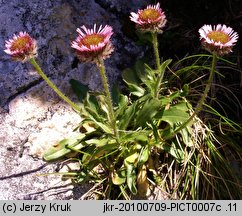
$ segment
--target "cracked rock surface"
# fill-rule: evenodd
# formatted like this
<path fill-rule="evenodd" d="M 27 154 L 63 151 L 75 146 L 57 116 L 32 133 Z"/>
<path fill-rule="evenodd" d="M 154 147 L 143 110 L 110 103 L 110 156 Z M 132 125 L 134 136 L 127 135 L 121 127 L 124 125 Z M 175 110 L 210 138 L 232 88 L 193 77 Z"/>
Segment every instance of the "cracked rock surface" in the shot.
<path fill-rule="evenodd" d="M 28 63 L 14 62 L 3 52 L 5 41 L 20 31 L 26 31 L 38 41 L 38 61 L 49 78 L 68 96 L 76 102 L 76 98 L 70 88 L 69 79 L 76 79 L 87 85 L 92 89 L 100 90 L 101 83 L 98 72 L 95 66 L 91 64 L 78 63 L 74 52 L 70 46 L 71 41 L 77 36 L 76 28 L 86 24 L 90 28 L 94 23 L 113 26 L 115 33 L 112 40 L 115 47 L 115 51 L 110 59 L 106 61 L 107 70 L 110 83 L 116 82 L 120 76 L 122 69 L 133 64 L 134 59 L 143 55 L 143 48 L 136 45 L 124 34 L 123 29 L 128 19 L 129 12 L 150 3 L 144 0 L 139 1 L 131 0 L 116 1 L 104 0 L 57 0 L 53 1 L 47 0 L 10 0 L 0 0 L 0 30 L 1 34 L 0 41 L 0 182 L 0 200 L 17 199 L 80 199 L 82 195 L 88 191 L 91 185 L 73 185 L 70 180 L 62 181 L 61 177 L 56 175 L 40 175 L 58 171 L 61 164 L 46 164 L 41 158 L 44 151 L 60 140 L 75 134 L 73 130 L 81 120 L 78 114 L 73 111 L 67 104 L 61 101 L 58 97 L 42 80 Z"/>

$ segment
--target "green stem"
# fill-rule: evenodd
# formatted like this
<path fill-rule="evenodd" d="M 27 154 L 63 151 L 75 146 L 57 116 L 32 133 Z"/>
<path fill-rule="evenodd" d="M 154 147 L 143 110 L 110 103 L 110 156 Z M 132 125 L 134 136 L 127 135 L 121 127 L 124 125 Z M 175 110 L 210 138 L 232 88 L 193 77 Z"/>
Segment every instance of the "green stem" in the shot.
<path fill-rule="evenodd" d="M 157 80 L 155 84 L 155 90 L 154 95 L 157 99 L 158 98 L 160 85 L 163 79 L 164 74 L 164 70 L 162 73 L 161 70 L 161 66 L 159 52 L 159 48 L 158 50 L 159 45 L 158 44 L 157 33 L 152 33 L 153 46 L 154 54 L 156 62 L 156 67 L 158 74 Z"/>
<path fill-rule="evenodd" d="M 32 64 L 39 74 L 46 82 L 59 96 L 61 98 L 66 102 L 74 109 L 79 112 L 81 111 L 80 107 L 79 107 L 74 103 L 59 90 L 49 79 L 44 73 L 34 58 L 33 58 L 29 60 L 31 64 Z"/>
<path fill-rule="evenodd" d="M 119 137 L 118 130 L 117 131 L 116 121 L 113 109 L 111 94 L 109 89 L 108 80 L 106 74 L 104 62 L 102 58 L 101 57 L 98 61 L 97 65 L 99 69 L 102 81 L 103 86 L 104 88 L 104 92 L 106 96 L 106 101 L 108 109 L 109 119 L 111 125 L 113 129 L 114 135 L 117 139 L 118 141 Z"/>
<path fill-rule="evenodd" d="M 215 53 L 213 53 L 213 57 L 212 64 L 208 81 L 203 94 L 195 109 L 193 113 L 188 119 L 186 122 L 185 122 L 168 137 L 165 139 L 169 139 L 175 136 L 178 132 L 186 127 L 195 116 L 196 115 L 200 112 L 204 103 L 206 99 L 212 83 L 213 78 L 215 71 L 215 69 L 217 62 L 218 59 Z"/>

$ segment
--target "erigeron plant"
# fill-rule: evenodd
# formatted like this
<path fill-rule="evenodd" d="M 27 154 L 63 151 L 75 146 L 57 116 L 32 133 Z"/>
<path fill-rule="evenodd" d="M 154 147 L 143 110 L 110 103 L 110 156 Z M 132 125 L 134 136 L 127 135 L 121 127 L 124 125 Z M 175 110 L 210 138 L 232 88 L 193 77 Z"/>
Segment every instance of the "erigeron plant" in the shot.
<path fill-rule="evenodd" d="M 98 27 L 94 25 L 91 30 L 84 26 L 77 29 L 78 37 L 73 41 L 71 46 L 75 49 L 77 56 L 81 62 L 88 62 L 96 64 L 101 76 L 104 91 L 97 94 L 90 93 L 85 86 L 75 80 L 71 81 L 72 87 L 83 103 L 79 106 L 68 99 L 45 75 L 35 60 L 37 53 L 37 42 L 25 32 L 21 32 L 6 42 L 6 53 L 10 55 L 16 60 L 24 62 L 30 62 L 49 85 L 61 98 L 73 107 L 81 116 L 83 120 L 76 128 L 81 133 L 76 137 L 68 138 L 61 141 L 46 152 L 43 160 L 53 161 L 71 157 L 69 160 L 79 161 L 81 171 L 62 174 L 73 178 L 77 183 L 88 182 L 94 182 L 102 186 L 102 190 L 99 194 L 99 199 L 132 199 L 134 194 L 147 199 L 157 188 L 170 199 L 239 198 L 239 193 L 233 188 L 239 185 L 235 177 L 230 180 L 231 171 L 226 160 L 218 149 L 219 145 L 212 131 L 202 121 L 198 116 L 206 100 L 216 68 L 216 63 L 219 57 L 230 52 L 237 41 L 238 35 L 230 28 L 220 24 L 215 27 L 208 25 L 203 26 L 199 31 L 203 47 L 213 55 L 206 55 L 212 59 L 209 77 L 204 91 L 194 110 L 187 98 L 190 89 L 187 84 L 181 89 L 169 89 L 164 81 L 165 73 L 171 63 L 171 58 L 162 63 L 159 55 L 157 34 L 162 33 L 167 20 L 165 14 L 157 3 L 135 13 L 131 12 L 130 20 L 136 23 L 137 30 L 152 34 L 154 57 L 157 68 L 153 69 L 147 64 L 139 60 L 133 68 L 126 69 L 123 73 L 123 77 L 131 94 L 126 95 L 119 91 L 111 92 L 106 74 L 104 60 L 110 57 L 114 49 L 110 39 L 114 31 L 111 26 Z"/>
<path fill-rule="evenodd" d="M 34 66 L 36 70 L 39 74 L 55 92 L 65 101 L 74 109 L 77 111 L 80 111 L 80 108 L 67 97 L 52 83 L 41 69 L 35 59 L 37 56 L 37 44 L 36 40 L 31 37 L 27 32 L 21 32 L 17 35 L 14 35 L 13 38 L 8 40 L 5 45 L 6 49 L 4 51 L 11 56 L 13 60 L 24 62 L 29 62 Z"/>
<path fill-rule="evenodd" d="M 92 62 L 96 64 L 100 72 L 102 82 L 104 89 L 105 97 L 107 108 L 107 112 L 109 123 L 113 130 L 113 133 L 118 142 L 118 137 L 119 137 L 113 108 L 111 95 L 105 69 L 104 60 L 109 57 L 113 51 L 113 46 L 110 40 L 113 33 L 112 27 L 106 25 L 103 29 L 101 25 L 97 31 L 96 27 L 96 23 L 92 29 L 88 29 L 84 26 L 82 26 L 82 30 L 78 28 L 77 31 L 79 34 L 75 41 L 72 42 L 72 48 L 76 49 L 77 55 L 80 61 L 85 62 Z"/>
<path fill-rule="evenodd" d="M 137 13 L 131 12 L 130 20 L 136 23 L 136 25 L 137 29 L 142 32 L 147 32 L 151 33 L 152 37 L 153 46 L 156 65 L 156 71 L 157 75 L 153 95 L 157 98 L 159 94 L 160 86 L 162 82 L 164 75 L 164 69 L 162 69 L 161 60 L 159 55 L 157 34 L 159 34 L 163 33 L 163 30 L 162 30 L 165 26 L 167 22 L 166 17 L 160 6 L 159 2 L 155 5 L 148 5 L 146 9 L 140 10 L 139 9 Z M 166 67 L 170 62 L 168 59 L 167 63 L 168 64 L 162 65 Z"/>

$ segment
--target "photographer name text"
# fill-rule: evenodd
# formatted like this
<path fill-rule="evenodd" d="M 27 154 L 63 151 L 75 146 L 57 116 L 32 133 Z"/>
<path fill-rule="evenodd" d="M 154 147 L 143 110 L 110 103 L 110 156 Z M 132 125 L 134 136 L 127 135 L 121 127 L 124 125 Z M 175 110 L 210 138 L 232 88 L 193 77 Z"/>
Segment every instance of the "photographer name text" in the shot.
<path fill-rule="evenodd" d="M 49 212 L 71 212 L 71 204 L 67 203 L 63 204 L 58 204 L 55 202 L 51 203 L 45 204 L 30 204 L 22 203 L 17 205 L 14 203 L 9 204 L 5 203 L 4 203 L 3 207 L 3 211 L 4 213 L 11 212 L 13 213 L 18 212 L 38 212 L 42 213 Z"/>

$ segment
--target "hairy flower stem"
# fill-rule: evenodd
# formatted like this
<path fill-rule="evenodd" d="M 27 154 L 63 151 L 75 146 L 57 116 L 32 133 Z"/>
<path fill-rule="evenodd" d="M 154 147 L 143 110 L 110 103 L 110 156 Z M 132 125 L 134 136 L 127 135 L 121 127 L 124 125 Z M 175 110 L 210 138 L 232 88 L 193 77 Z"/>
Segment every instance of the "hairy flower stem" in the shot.
<path fill-rule="evenodd" d="M 108 110 L 109 118 L 110 123 L 113 129 L 114 135 L 118 141 L 119 137 L 119 136 L 116 124 L 116 121 L 113 109 L 111 94 L 109 89 L 108 80 L 106 74 L 104 62 L 102 58 L 99 58 L 98 61 L 97 65 L 99 69 L 102 81 L 102 82 L 104 89 L 105 96 Z"/>
<path fill-rule="evenodd" d="M 39 65 L 34 58 L 32 58 L 28 61 L 32 64 L 39 74 L 46 82 L 59 96 L 61 98 L 66 102 L 75 110 L 79 112 L 81 111 L 81 108 L 79 107 L 74 103 L 59 90 L 49 79 L 44 73 L 40 67 Z"/>
<path fill-rule="evenodd" d="M 158 73 L 158 75 L 157 80 L 155 86 L 155 90 L 154 94 L 155 98 L 158 98 L 160 85 L 163 79 L 164 73 L 164 71 L 161 72 L 161 65 L 159 53 L 159 48 L 158 50 L 159 45 L 158 44 L 157 33 L 152 33 L 153 46 L 154 54 L 156 62 L 156 69 Z"/>
<path fill-rule="evenodd" d="M 186 122 L 185 122 L 178 128 L 168 137 L 165 139 L 169 139 L 175 136 L 178 132 L 186 127 L 195 116 L 196 115 L 200 112 L 204 103 L 206 99 L 212 83 L 213 78 L 215 71 L 215 69 L 217 62 L 218 59 L 216 54 L 214 53 L 213 52 L 213 57 L 212 64 L 211 68 L 210 73 L 207 84 L 199 102 L 198 103 L 193 113 L 188 119 Z"/>

